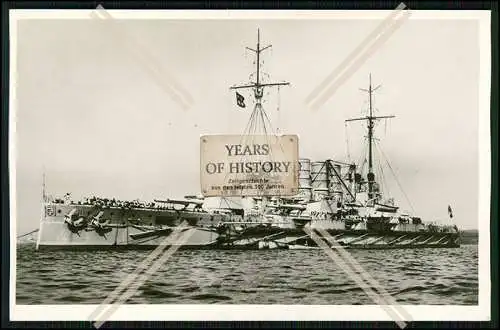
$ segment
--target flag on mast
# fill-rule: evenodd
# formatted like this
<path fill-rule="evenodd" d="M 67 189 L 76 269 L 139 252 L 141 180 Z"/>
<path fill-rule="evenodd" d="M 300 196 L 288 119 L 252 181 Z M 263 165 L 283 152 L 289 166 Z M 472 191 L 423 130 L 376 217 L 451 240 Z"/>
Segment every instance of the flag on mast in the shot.
<path fill-rule="evenodd" d="M 450 218 L 453 218 L 453 215 L 452 210 L 450 205 L 448 205 L 448 213 Z"/>
<path fill-rule="evenodd" d="M 243 95 L 242 95 L 237 92 L 236 91 L 236 96 L 237 104 L 239 107 L 244 108 L 246 107 L 244 102 L 244 98 Z"/>

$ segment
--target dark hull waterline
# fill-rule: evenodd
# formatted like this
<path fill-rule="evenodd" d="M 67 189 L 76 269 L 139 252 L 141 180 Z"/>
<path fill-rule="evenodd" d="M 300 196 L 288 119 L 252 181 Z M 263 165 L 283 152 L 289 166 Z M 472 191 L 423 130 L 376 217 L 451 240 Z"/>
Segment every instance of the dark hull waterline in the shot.
<path fill-rule="evenodd" d="M 64 245 L 40 245 L 38 251 L 56 251 L 60 250 L 69 251 L 105 251 L 109 250 L 114 251 L 128 251 L 135 250 L 139 251 L 146 250 L 154 250 L 159 246 L 149 245 L 130 244 L 117 246 L 107 245 L 74 245 L 70 246 Z M 383 250 L 406 249 L 448 248 L 460 248 L 460 244 L 441 245 L 443 244 L 431 244 L 429 245 L 409 245 L 391 246 L 369 245 L 346 246 L 342 246 L 343 249 L 350 250 Z M 287 247 L 268 248 L 259 248 L 256 246 L 206 246 L 182 245 L 184 246 L 175 247 L 179 250 L 239 250 L 243 251 L 252 250 L 292 250 Z M 317 250 L 322 248 L 316 247 L 312 248 L 305 248 L 300 250 Z M 172 246 L 173 245 L 165 245 L 165 251 Z M 330 248 L 335 249 L 335 246 Z"/>

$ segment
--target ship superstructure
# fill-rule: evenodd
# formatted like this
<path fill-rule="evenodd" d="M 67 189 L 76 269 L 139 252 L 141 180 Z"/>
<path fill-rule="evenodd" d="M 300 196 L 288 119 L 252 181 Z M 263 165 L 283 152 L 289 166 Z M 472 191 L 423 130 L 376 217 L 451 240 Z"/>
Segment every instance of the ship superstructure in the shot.
<path fill-rule="evenodd" d="M 369 101 L 368 113 L 364 117 L 347 119 L 346 122 L 366 122 L 368 151 L 362 167 L 354 163 L 329 159 L 318 161 L 303 158 L 298 161 L 299 194 L 291 198 L 278 196 L 264 197 L 260 200 L 265 205 L 259 225 L 253 224 L 244 230 L 231 231 L 232 225 L 228 223 L 226 233 L 221 238 L 221 246 L 234 248 L 271 247 L 310 247 L 316 244 L 303 231 L 307 228 L 325 230 L 336 238 L 336 243 L 349 247 L 364 248 L 456 247 L 460 246 L 459 232 L 456 225 L 440 225 L 433 223 L 424 223 L 421 218 L 400 211 L 392 198 L 383 195 L 380 184 L 376 179 L 374 162 L 375 134 L 375 125 L 377 121 L 394 118 L 394 115 L 375 115 L 373 109 L 373 93 L 381 86 L 373 87 L 370 76 L 368 89 L 361 89 L 368 93 Z M 265 127 L 264 119 L 268 117 L 261 105 L 262 92 L 259 92 L 259 40 L 256 51 L 257 57 L 257 82 L 232 88 L 254 88 L 256 106 L 247 127 L 255 127 L 255 113 L 261 113 L 262 127 Z M 288 83 L 272 83 L 268 86 L 285 85 Z M 253 133 L 246 130 L 243 135 Z"/>
<path fill-rule="evenodd" d="M 365 122 L 367 126 L 367 140 L 368 144 L 367 167 L 349 161 L 300 159 L 298 164 L 299 192 L 296 196 L 220 197 L 187 196 L 183 199 L 157 199 L 148 202 L 134 201 L 123 201 L 112 198 L 93 197 L 74 202 L 69 194 L 61 198 L 51 198 L 46 195 L 44 179 L 41 219 L 36 249 L 57 248 L 152 248 L 160 244 L 180 244 L 184 247 L 195 248 L 250 249 L 285 248 L 315 248 L 315 243 L 304 230 L 311 229 L 324 230 L 336 239 L 331 244 L 339 244 L 349 248 L 361 248 L 382 249 L 430 247 L 456 247 L 460 245 L 458 228 L 454 226 L 442 226 L 424 223 L 420 218 L 403 213 L 391 198 L 385 198 L 375 174 L 374 157 L 374 128 L 377 121 L 395 117 L 391 115 L 374 115 L 372 107 L 372 94 L 378 87 L 372 88 L 371 75 L 369 86 L 365 91 L 369 94 L 369 108 L 366 116 L 347 120 L 347 122 Z M 265 88 L 287 86 L 287 82 L 262 83 L 260 70 L 261 52 L 271 46 L 261 47 L 259 31 L 256 48 L 247 48 L 256 54 L 256 69 L 255 80 L 250 83 L 231 87 L 232 90 L 251 89 L 255 100 L 255 106 L 241 139 L 248 139 L 254 134 L 275 134 L 262 103 Z M 181 243 L 168 237 L 176 230 L 192 232 L 187 240 Z"/>

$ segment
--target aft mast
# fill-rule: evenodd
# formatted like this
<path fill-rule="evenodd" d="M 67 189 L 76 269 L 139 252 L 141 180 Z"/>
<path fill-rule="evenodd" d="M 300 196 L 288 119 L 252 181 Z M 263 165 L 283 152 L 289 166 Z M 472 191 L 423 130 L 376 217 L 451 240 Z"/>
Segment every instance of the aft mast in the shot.
<path fill-rule="evenodd" d="M 375 175 L 373 172 L 373 148 L 374 132 L 375 122 L 381 119 L 393 118 L 396 116 L 392 115 L 374 116 L 373 111 L 373 93 L 382 86 L 380 84 L 373 89 L 372 84 L 371 73 L 369 76 L 369 85 L 368 89 L 361 89 L 369 94 L 369 109 L 367 117 L 355 118 L 346 120 L 346 122 L 359 121 L 367 121 L 367 128 L 368 132 L 367 136 L 368 140 L 368 172 L 367 176 L 368 184 L 368 200 L 374 199 L 374 191 L 373 186 L 375 182 Z"/>

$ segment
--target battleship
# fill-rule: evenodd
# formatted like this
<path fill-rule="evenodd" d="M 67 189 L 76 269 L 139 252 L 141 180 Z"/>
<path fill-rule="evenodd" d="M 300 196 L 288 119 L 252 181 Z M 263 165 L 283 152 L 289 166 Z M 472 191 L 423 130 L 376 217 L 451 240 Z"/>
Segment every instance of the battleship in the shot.
<path fill-rule="evenodd" d="M 201 195 L 188 195 L 181 199 L 160 198 L 149 201 L 126 201 L 94 196 L 75 202 L 69 193 L 57 199 L 46 194 L 44 173 L 41 217 L 36 244 L 36 250 L 53 249 L 86 249 L 153 248 L 161 244 L 178 245 L 182 248 L 207 249 L 319 249 L 308 231 L 315 230 L 328 237 L 328 244 L 350 249 L 455 248 L 460 247 L 460 234 L 456 225 L 445 225 L 432 222 L 425 222 L 419 217 L 402 211 L 392 198 L 386 196 L 376 175 L 375 149 L 378 145 L 375 136 L 375 123 L 395 117 L 375 115 L 372 106 L 372 96 L 377 87 L 372 88 L 371 75 L 368 88 L 369 104 L 366 117 L 347 119 L 346 123 L 365 122 L 367 130 L 367 154 L 361 164 L 334 159 L 316 160 L 300 158 L 297 165 L 299 188 L 297 196 L 217 197 L 205 197 Z M 253 92 L 255 105 L 247 128 L 256 127 L 255 118 L 265 119 L 262 103 L 264 89 L 288 85 L 288 83 L 265 83 L 261 82 L 260 53 L 271 46 L 261 47 L 259 31 L 256 48 L 246 48 L 256 53 L 256 73 L 252 82 L 239 86 L 232 86 L 232 90 L 249 89 Z M 172 233 L 190 231 L 190 235 L 182 243 Z M 237 93 L 238 105 L 241 101 L 241 94 Z M 248 129 L 243 134 L 256 133 Z M 448 206 L 449 217 L 453 210 Z"/>

